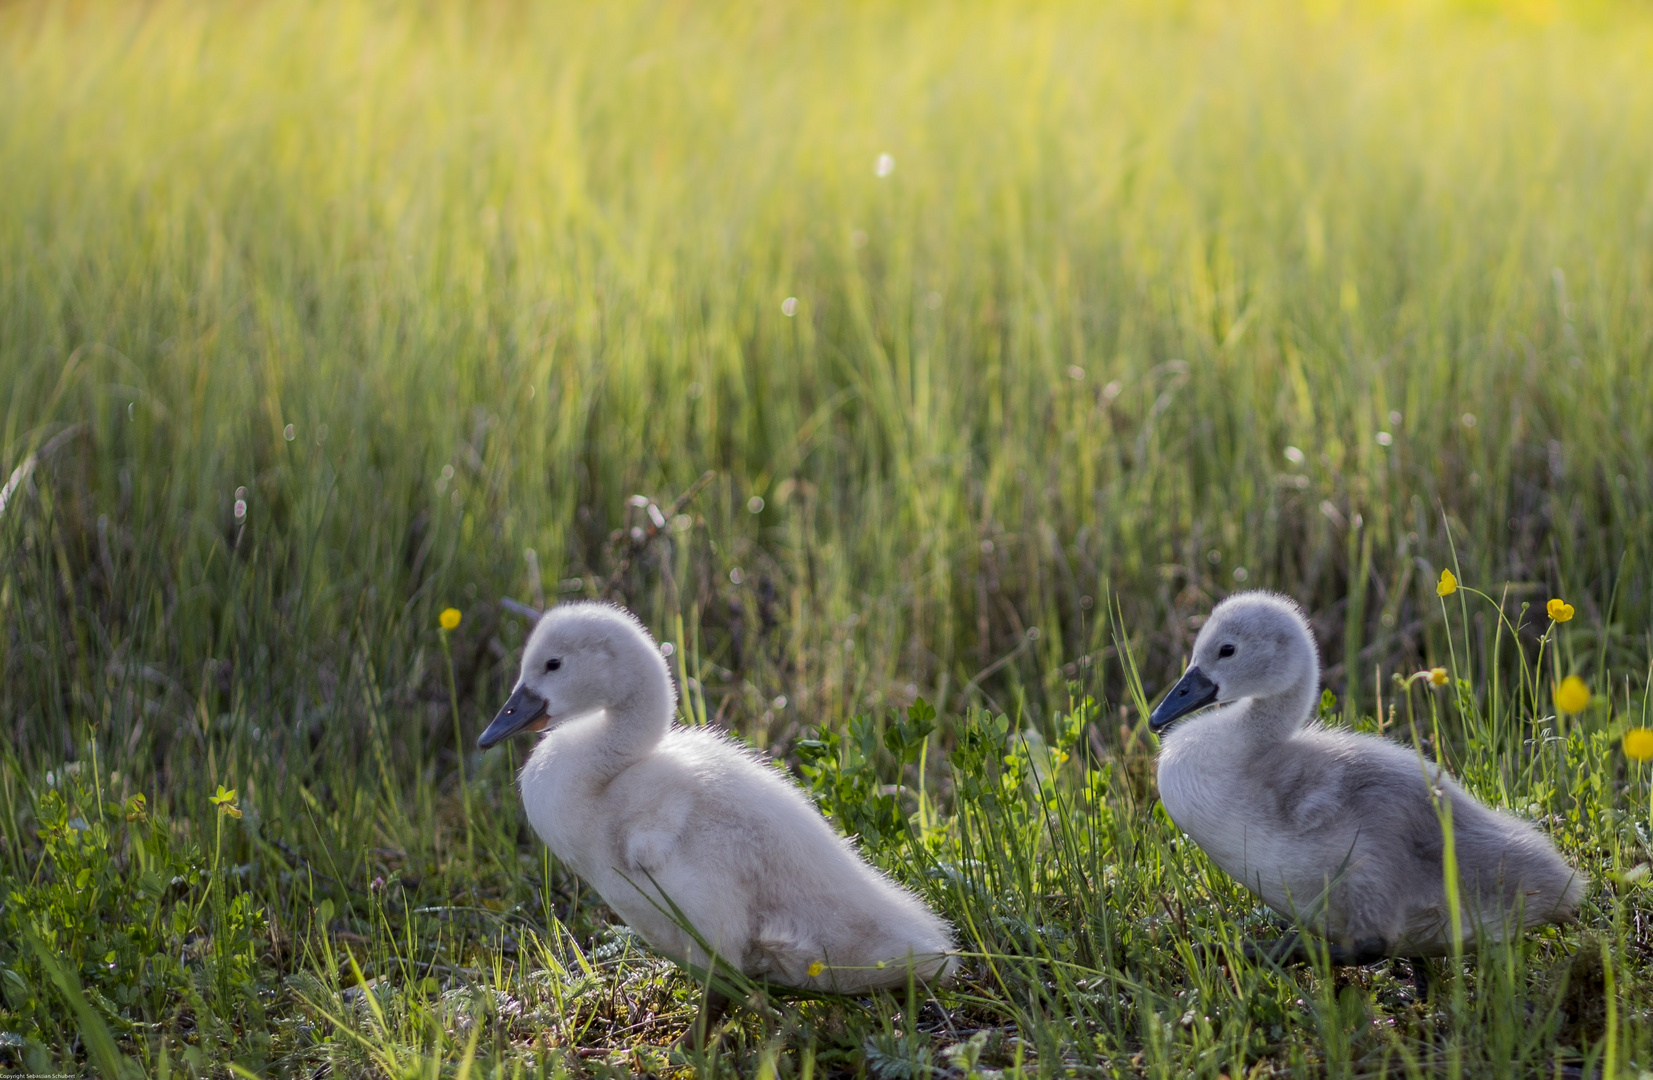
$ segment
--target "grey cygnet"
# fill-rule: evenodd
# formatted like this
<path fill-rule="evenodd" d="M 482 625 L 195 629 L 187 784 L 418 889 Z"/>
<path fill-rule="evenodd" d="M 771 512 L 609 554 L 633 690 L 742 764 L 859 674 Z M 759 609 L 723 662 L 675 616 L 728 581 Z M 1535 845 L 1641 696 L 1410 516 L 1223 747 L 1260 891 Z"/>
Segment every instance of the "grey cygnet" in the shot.
<path fill-rule="evenodd" d="M 1311 719 L 1319 690 L 1319 657 L 1305 617 L 1290 599 L 1256 590 L 1235 595 L 1217 605 L 1197 636 L 1191 666 L 1153 712 L 1149 724 L 1163 739 L 1157 766 L 1161 799 L 1170 816 L 1216 864 L 1280 913 L 1325 937 L 1334 963 L 1365 964 L 1387 956 L 1439 955 L 1451 951 L 1453 939 L 1445 881 L 1443 817 L 1450 820 L 1459 875 L 1462 941 L 1501 940 L 1535 925 L 1571 920 L 1586 890 L 1587 878 L 1560 856 L 1547 838 L 1525 820 L 1483 806 L 1418 751 L 1379 737 L 1324 728 Z"/>

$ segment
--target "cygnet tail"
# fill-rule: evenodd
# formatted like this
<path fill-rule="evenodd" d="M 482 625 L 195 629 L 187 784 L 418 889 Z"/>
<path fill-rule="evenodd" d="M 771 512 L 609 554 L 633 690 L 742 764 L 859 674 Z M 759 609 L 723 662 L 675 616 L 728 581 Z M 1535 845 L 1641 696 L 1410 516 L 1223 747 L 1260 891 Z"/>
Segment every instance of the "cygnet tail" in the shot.
<path fill-rule="evenodd" d="M 950 978 L 958 967 L 958 958 L 950 953 L 911 954 L 869 965 L 852 966 L 846 965 L 824 966 L 813 981 L 818 988 L 836 993 L 855 994 L 877 989 L 902 990 L 912 982 L 922 986 L 941 984 Z"/>
<path fill-rule="evenodd" d="M 1588 888 L 1588 877 L 1561 856 L 1547 837 L 1535 827 L 1508 814 L 1497 813 L 1480 829 L 1468 830 L 1460 836 L 1457 846 L 1465 883 L 1479 893 L 1484 932 L 1495 933 L 1500 922 L 1511 922 L 1519 911 L 1519 925 L 1507 928 L 1512 931 L 1553 923 L 1572 922 Z"/>
<path fill-rule="evenodd" d="M 841 957 L 836 963 L 831 956 L 820 955 L 819 945 L 787 934 L 762 933 L 751 942 L 742 967 L 747 974 L 786 985 L 830 993 L 855 994 L 877 989 L 901 989 L 911 981 L 924 985 L 940 984 L 949 980 L 959 967 L 959 958 L 943 946 L 930 951 L 913 951 L 896 954 L 891 950 L 887 959 L 868 961 Z"/>
<path fill-rule="evenodd" d="M 1570 923 L 1574 921 L 1588 889 L 1589 879 L 1583 872 L 1563 862 L 1568 875 L 1558 894 L 1551 897 L 1545 897 L 1535 891 L 1529 893 L 1527 899 L 1528 907 L 1527 922 L 1529 926 L 1548 922 L 1561 923 Z M 1532 909 L 1534 901 L 1550 900 L 1548 906 L 1536 913 Z"/>

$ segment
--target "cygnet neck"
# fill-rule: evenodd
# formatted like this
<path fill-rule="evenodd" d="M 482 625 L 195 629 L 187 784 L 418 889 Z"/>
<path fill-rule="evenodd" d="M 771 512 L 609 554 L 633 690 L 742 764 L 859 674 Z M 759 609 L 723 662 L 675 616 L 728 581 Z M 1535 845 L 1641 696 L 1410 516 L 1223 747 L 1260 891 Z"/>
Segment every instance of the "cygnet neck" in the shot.
<path fill-rule="evenodd" d="M 673 699 L 669 681 L 653 672 L 647 672 L 639 677 L 629 693 L 606 705 L 602 710 L 592 735 L 593 768 L 615 774 L 653 753 L 670 728 Z"/>
<path fill-rule="evenodd" d="M 1319 681 L 1318 673 L 1298 680 L 1283 690 L 1271 695 L 1250 697 L 1242 700 L 1240 707 L 1243 712 L 1240 730 L 1244 732 L 1247 741 L 1255 745 L 1267 746 L 1289 738 L 1306 724 L 1315 704 Z"/>

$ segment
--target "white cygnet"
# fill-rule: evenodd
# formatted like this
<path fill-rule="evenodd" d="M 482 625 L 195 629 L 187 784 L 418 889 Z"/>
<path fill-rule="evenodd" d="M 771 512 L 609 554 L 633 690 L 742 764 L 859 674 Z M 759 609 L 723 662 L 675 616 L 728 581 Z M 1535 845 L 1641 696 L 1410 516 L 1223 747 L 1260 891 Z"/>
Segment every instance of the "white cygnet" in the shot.
<path fill-rule="evenodd" d="M 799 989 L 850 993 L 942 979 L 955 967 L 951 929 L 917 898 L 865 862 L 830 826 L 795 782 L 741 745 L 709 729 L 674 726 L 675 691 L 660 649 L 633 615 L 598 602 L 556 606 L 541 619 L 528 640 L 514 693 L 478 742 L 483 750 L 524 730 L 545 732 L 520 774 L 521 791 L 529 820 L 549 848 L 657 951 L 704 970 L 710 958 L 701 943 L 748 976 Z"/>
<path fill-rule="evenodd" d="M 1333 963 L 1368 963 L 1387 955 L 1436 956 L 1452 949 L 1443 822 L 1449 820 L 1459 879 L 1462 941 L 1501 940 L 1527 927 L 1570 920 L 1585 893 L 1586 881 L 1533 825 L 1480 804 L 1418 751 L 1375 736 L 1326 729 L 1311 720 L 1319 691 L 1319 658 L 1308 624 L 1293 601 L 1267 592 L 1245 592 L 1219 603 L 1197 635 L 1191 666 L 1153 712 L 1149 725 L 1163 736 L 1157 773 L 1161 799 L 1170 816 L 1216 864 L 1282 914 L 1327 937 Z M 1213 702 L 1212 710 L 1181 719 Z"/>

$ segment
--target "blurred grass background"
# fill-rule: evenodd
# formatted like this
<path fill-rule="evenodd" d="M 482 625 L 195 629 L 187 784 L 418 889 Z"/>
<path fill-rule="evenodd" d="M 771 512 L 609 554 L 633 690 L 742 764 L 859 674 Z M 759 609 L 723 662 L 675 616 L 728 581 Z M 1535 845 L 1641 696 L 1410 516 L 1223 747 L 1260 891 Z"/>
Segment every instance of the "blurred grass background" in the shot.
<path fill-rule="evenodd" d="M 1443 509 L 1473 577 L 1565 589 L 1623 628 L 1647 625 L 1650 259 L 1649 37 L 1641 20 L 1531 26 L 1489 15 L 1130 8 L 859 9 L 837 15 L 776 7 L 166 7 L 120 10 L 22 6 L 7 11 L 3 347 L 10 383 L 3 440 L 13 465 L 56 424 L 84 422 L 85 479 L 60 493 L 61 596 L 9 599 L 7 623 L 97 611 L 105 653 L 154 626 L 158 661 L 196 691 L 202 662 L 270 651 L 269 626 L 247 616 L 253 597 L 283 611 L 275 683 L 363 647 L 397 673 L 444 604 L 526 595 L 530 547 L 547 582 L 606 572 L 601 549 L 635 491 L 669 498 L 709 468 L 720 482 L 693 507 L 718 549 L 679 591 L 722 638 L 735 602 L 768 581 L 781 623 L 772 689 L 827 715 L 911 682 L 939 700 L 1038 626 L 1042 643 L 1018 671 L 1027 683 L 1090 650 L 1095 602 L 1110 585 L 1168 673 L 1188 637 L 1177 621 L 1238 582 L 1286 589 L 1317 613 L 1332 664 L 1370 645 L 1405 654 L 1434 567 L 1448 562 Z M 63 725 L 71 702 L 30 697 L 7 710 Z M 851 612 L 865 648 L 851 659 L 832 651 Z M 239 487 L 250 493 L 241 545 L 231 510 Z M 659 622 L 670 600 L 629 596 Z"/>
<path fill-rule="evenodd" d="M 332 852 L 363 861 L 370 834 L 402 852 L 467 826 L 448 800 L 487 763 L 457 757 L 509 688 L 525 626 L 499 602 L 613 595 L 676 645 L 688 711 L 783 753 L 816 726 L 923 696 L 951 717 L 983 705 L 1053 734 L 1073 680 L 1106 704 L 1094 744 L 1126 753 L 1137 718 L 1114 646 L 1128 643 L 1151 697 L 1176 676 L 1201 612 L 1236 587 L 1276 587 L 1306 605 L 1346 712 L 1374 713 L 1388 676 L 1445 658 L 1433 584 L 1441 566 L 1518 606 L 1563 595 L 1578 607 L 1564 663 L 1626 699 L 1645 684 L 1653 611 L 1653 139 L 1653 15 L 1641 4 L 760 4 L 12 3 L 0 7 L 0 474 L 15 478 L 0 514 L 0 691 L 11 858 L 21 861 L 42 773 L 99 745 L 155 807 L 206 821 L 205 794 L 232 783 L 273 817 L 329 808 Z M 714 477 L 653 539 L 629 539 L 708 470 Z M 455 716 L 435 613 L 452 604 L 466 613 L 451 641 Z M 1484 612 L 1466 630 L 1488 654 L 1497 620 Z"/>

